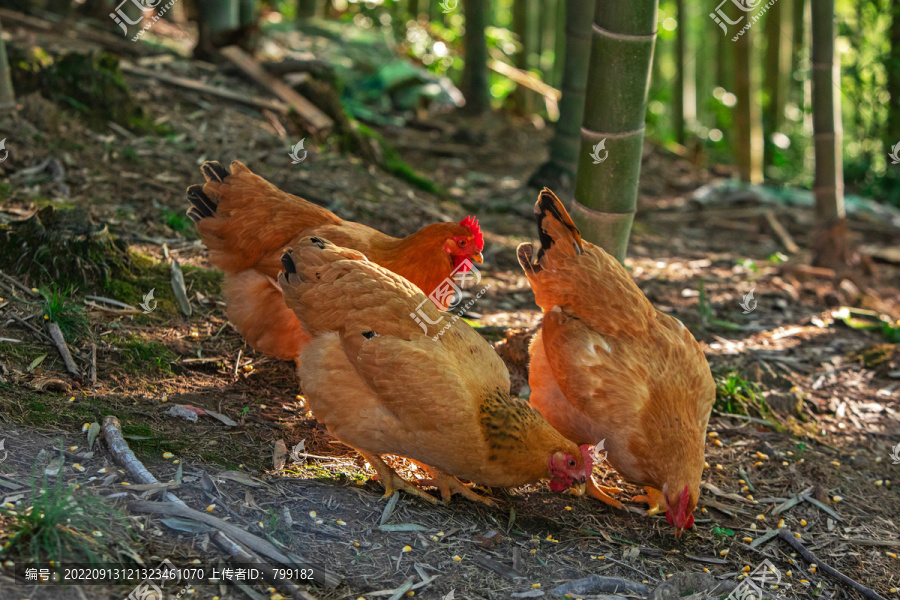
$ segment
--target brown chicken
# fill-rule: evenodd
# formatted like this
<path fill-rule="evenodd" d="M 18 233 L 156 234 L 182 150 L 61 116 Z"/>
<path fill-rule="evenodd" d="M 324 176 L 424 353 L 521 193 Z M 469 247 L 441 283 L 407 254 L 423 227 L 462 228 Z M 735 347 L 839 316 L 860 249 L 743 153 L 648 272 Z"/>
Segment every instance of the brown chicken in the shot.
<path fill-rule="evenodd" d="M 282 191 L 235 160 L 230 173 L 217 162 L 207 162 L 201 167 L 207 183 L 188 187 L 187 194 L 192 207 L 188 212 L 210 254 L 210 261 L 225 272 L 225 296 L 228 317 L 249 344 L 264 354 L 288 360 L 296 359 L 300 349 L 308 339 L 294 315 L 285 305 L 275 279 L 280 271 L 282 253 L 303 237 L 317 235 L 361 252 L 374 262 L 405 277 L 429 294 L 455 270 L 467 271 L 470 261 L 482 263 L 483 238 L 476 219 L 468 217 L 460 223 L 438 223 L 429 225 L 403 239 L 394 238 L 361 224 L 342 220 L 327 209 Z"/>
<path fill-rule="evenodd" d="M 601 249 L 583 240 L 559 199 L 545 187 L 535 206 L 541 246 L 534 258 L 532 244 L 520 244 L 517 255 L 544 315 L 542 328 L 532 341 L 529 381 L 532 403 L 561 433 L 578 444 L 595 444 L 604 439 L 609 462 L 627 480 L 645 486 L 646 495 L 633 498 L 650 505 L 649 514 L 665 511 L 668 522 L 676 528 L 676 535 L 693 524 L 704 460 L 705 432 L 715 396 L 715 384 L 701 346 L 680 321 L 654 309 L 620 263 Z M 592 480 L 587 483 L 590 494 L 620 509 L 622 504 L 607 494 L 620 490 L 600 487 Z"/>
<path fill-rule="evenodd" d="M 319 237 L 306 237 L 282 258 L 285 270 L 279 277 L 286 305 L 293 310 L 312 339 L 301 354 L 299 371 L 309 408 L 333 436 L 357 450 L 375 468 L 388 496 L 398 489 L 434 502 L 435 498 L 399 477 L 380 457 L 385 454 L 409 457 L 429 471 L 445 502 L 453 492 L 491 505 L 490 500 L 471 491 L 457 477 L 488 486 L 512 487 L 550 477 L 550 487 L 557 492 L 572 486 L 583 493 L 586 477 L 593 465 L 590 451 L 564 438 L 529 403 L 510 397 L 508 372 L 495 352 L 469 325 L 427 302 L 423 305 L 430 322 L 448 318 L 449 327 L 442 335 L 423 331 L 411 315 L 425 300 L 423 292 L 404 278 L 367 260 L 360 252 L 338 247 Z"/>

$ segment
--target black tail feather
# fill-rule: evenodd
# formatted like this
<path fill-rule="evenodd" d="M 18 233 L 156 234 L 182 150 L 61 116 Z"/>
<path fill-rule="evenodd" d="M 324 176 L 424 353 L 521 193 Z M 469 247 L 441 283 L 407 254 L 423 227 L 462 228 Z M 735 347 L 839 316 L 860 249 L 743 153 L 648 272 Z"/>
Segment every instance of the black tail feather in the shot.
<path fill-rule="evenodd" d="M 558 197 L 548 188 L 544 188 L 540 193 L 539 198 L 535 206 L 535 216 L 537 221 L 539 240 L 542 246 L 538 251 L 535 263 L 539 262 L 546 250 L 550 249 L 556 241 L 544 230 L 543 221 L 548 215 L 561 223 L 572 232 L 576 253 L 581 254 L 582 250 L 580 233 Z"/>
<path fill-rule="evenodd" d="M 224 182 L 224 179 L 230 175 L 230 172 L 217 161 L 207 161 L 200 167 L 207 181 L 211 181 L 214 180 L 218 182 Z"/>
<path fill-rule="evenodd" d="M 204 193 L 202 185 L 191 185 L 187 191 L 187 196 L 192 206 L 187 213 L 190 218 L 195 222 L 208 217 L 213 217 L 216 215 L 217 203 Z"/>

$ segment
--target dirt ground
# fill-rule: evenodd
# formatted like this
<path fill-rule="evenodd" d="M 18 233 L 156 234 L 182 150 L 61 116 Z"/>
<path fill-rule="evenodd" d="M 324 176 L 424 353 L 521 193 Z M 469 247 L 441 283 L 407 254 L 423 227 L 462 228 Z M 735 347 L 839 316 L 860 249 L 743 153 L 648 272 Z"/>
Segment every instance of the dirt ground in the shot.
<path fill-rule="evenodd" d="M 544 158 L 548 131 L 499 114 L 472 121 L 455 115 L 436 117 L 434 129 L 388 128 L 381 131 L 406 161 L 447 192 L 440 198 L 326 144 L 308 144 L 308 160 L 292 165 L 277 117 L 128 75 L 127 82 L 154 123 L 171 128 L 168 135 L 128 136 L 114 129 L 96 131 L 40 97 L 25 98 L 21 115 L 0 120 L 10 158 L 0 165 L 4 196 L 0 223 L 25 218 L 44 206 L 85 209 L 139 257 L 147 280 L 78 286 L 70 299 L 83 308 L 86 295 L 109 297 L 135 306 L 154 287 L 159 308 L 148 314 L 120 315 L 90 308 L 83 327 L 67 341 L 83 374 L 96 365 L 96 384 L 72 378 L 40 325 L 44 309 L 30 276 L 7 270 L 0 289 L 0 337 L 21 341 L 0 343 L 0 506 L 0 547 L 15 533 L 16 511 L 26 511 L 33 487 L 78 484 L 75 498 L 96 497 L 122 514 L 113 535 L 87 540 L 102 555 L 154 565 L 167 558 L 177 564 L 222 565 L 222 554 L 210 541 L 214 531 L 131 510 L 138 499 L 160 499 L 158 492 L 128 491 L 136 482 L 117 469 L 101 437 L 91 450 L 82 427 L 115 414 L 136 457 L 161 481 L 181 480 L 173 492 L 191 507 L 221 518 L 342 577 L 338 587 L 300 584 L 317 598 L 388 598 L 410 578 L 416 596 L 431 598 L 541 597 L 565 582 L 595 574 L 644 583 L 651 591 L 673 574 L 701 571 L 730 582 L 768 558 L 780 572 L 779 588 L 771 593 L 790 598 L 863 598 L 818 569 L 814 570 L 780 539 L 750 545 L 782 520 L 820 560 L 885 597 L 900 598 L 900 470 L 890 456 L 900 439 L 900 355 L 890 329 L 856 329 L 843 306 L 862 310 L 849 316 L 881 326 L 873 314 L 900 318 L 900 266 L 863 257 L 861 266 L 845 277 L 808 269 L 812 210 L 806 206 L 766 203 L 738 193 L 701 203 L 694 191 L 729 177 L 728 168 L 700 165 L 647 144 L 639 208 L 626 265 L 643 291 L 659 309 L 679 317 L 703 344 L 721 392 L 710 426 L 706 474 L 695 527 L 677 541 L 663 518 L 616 511 L 589 499 L 556 495 L 541 485 L 493 493 L 500 507 L 491 509 L 458 498 L 437 508 L 403 495 L 390 512 L 374 473 L 356 453 L 329 437 L 306 410 L 291 364 L 263 357 L 244 344 L 225 316 L 220 280 L 186 218 L 185 187 L 203 180 L 198 167 L 205 160 L 240 160 L 278 186 L 393 235 L 407 235 L 429 222 L 477 215 L 486 234 L 483 274 L 492 287 L 468 315 L 508 362 L 517 394 L 527 379 L 527 341 L 541 317 L 515 257 L 516 244 L 536 237 L 531 211 L 537 193 L 524 182 Z M 62 588 L 16 584 L 8 567 L 0 572 L 0 598 L 123 598 L 132 585 Z M 848 222 L 853 241 L 871 255 L 895 245 L 899 230 L 884 221 L 853 213 Z M 243 79 L 179 59 L 157 68 L 250 91 Z M 247 589 L 198 584 L 187 598 L 271 597 L 264 582 Z M 15 174 L 52 157 L 65 169 L 64 181 L 22 183 Z M 182 316 L 167 280 L 170 259 L 181 264 L 194 314 Z M 177 404 L 223 413 L 234 426 L 203 414 L 195 424 L 168 413 Z M 789 255 L 766 219 L 769 209 L 803 250 Z M 623 488 L 625 499 L 639 492 L 601 464 L 597 474 Z M 280 439 L 291 453 L 283 470 L 273 471 L 273 450 Z M 61 447 L 66 458 L 56 478 L 40 478 Z M 431 154 L 427 148 L 450 140 L 465 152 Z M 412 464 L 395 461 L 406 477 L 424 477 Z M 758 305 L 747 315 L 740 304 L 752 290 Z"/>

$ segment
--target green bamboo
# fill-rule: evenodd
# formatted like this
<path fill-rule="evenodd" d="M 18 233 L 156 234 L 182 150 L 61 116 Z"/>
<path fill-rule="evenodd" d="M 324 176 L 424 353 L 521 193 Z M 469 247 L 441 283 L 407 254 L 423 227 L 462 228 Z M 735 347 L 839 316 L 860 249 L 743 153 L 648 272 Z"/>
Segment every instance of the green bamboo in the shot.
<path fill-rule="evenodd" d="M 687 20 L 685 12 L 685 0 L 676 0 L 677 24 L 675 44 L 676 66 L 676 74 L 674 84 L 672 108 L 672 124 L 676 141 L 683 145 L 685 141 L 685 69 L 687 26 Z"/>
<path fill-rule="evenodd" d="M 591 53 L 591 24 L 594 8 L 594 0 L 567 0 L 565 23 L 565 55 L 563 67 L 562 94 L 560 102 L 560 115 L 555 127 L 554 135 L 549 145 L 549 158 L 534 174 L 529 183 L 537 187 L 558 185 L 561 174 L 573 181 L 577 172 L 581 143 L 581 129 L 584 113 L 587 77 Z"/>
<path fill-rule="evenodd" d="M 588 75 L 575 198 L 571 206 L 572 216 L 586 239 L 601 246 L 620 261 L 624 260 L 636 206 L 644 137 L 646 108 L 656 35 L 658 1 L 654 0 L 596 0 L 593 22 L 590 65 Z M 604 161 L 595 165 L 592 152 Z"/>
<path fill-rule="evenodd" d="M 887 75 L 887 89 L 890 95 L 887 126 L 885 130 L 884 141 L 886 152 L 890 150 L 895 144 L 900 143 L 900 2 L 892 2 L 892 22 L 890 32 L 890 51 L 885 64 Z"/>
<path fill-rule="evenodd" d="M 740 177 L 743 182 L 755 184 L 763 182 L 763 141 L 761 109 L 758 99 L 758 70 L 753 51 L 753 41 L 755 28 L 743 29 L 743 33 L 734 43 L 734 86 L 737 103 L 734 113 L 735 137 L 735 156 Z"/>
<path fill-rule="evenodd" d="M 464 0 L 465 24 L 465 34 L 464 38 L 465 56 L 464 68 L 462 78 L 462 90 L 466 101 L 465 110 L 470 114 L 478 115 L 484 113 L 489 107 L 489 98 L 487 64 L 487 47 L 484 33 L 488 8 L 486 0 Z"/>
<path fill-rule="evenodd" d="M 844 219 L 842 157 L 842 124 L 840 108 L 840 75 L 839 64 L 835 59 L 835 47 L 834 0 L 815 0 L 812 4 L 812 36 L 813 126 L 815 142 L 815 181 L 814 186 L 817 223 L 819 227 L 830 227 L 836 220 Z"/>
<path fill-rule="evenodd" d="M 11 79 L 11 76 L 3 35 L 2 23 L 0 23 L 0 113 L 13 112 L 16 107 L 14 91 Z"/>
<path fill-rule="evenodd" d="M 517 35 L 520 47 L 514 58 L 514 65 L 521 70 L 527 70 L 529 66 L 528 56 L 529 48 L 529 35 L 528 20 L 529 0 L 517 0 L 512 7 L 512 30 Z M 522 86 L 518 86 L 511 96 L 514 111 L 524 115 L 528 109 L 528 98 L 531 92 Z"/>
<path fill-rule="evenodd" d="M 765 125 L 766 139 L 770 139 L 772 133 L 779 131 L 783 121 L 787 90 L 791 67 L 790 42 L 785 36 L 783 32 L 792 30 L 792 0 L 780 0 L 769 8 L 766 14 L 765 34 L 767 39 L 764 86 L 768 96 L 768 101 L 765 112 Z M 767 155 L 766 163 L 771 165 L 771 155 Z"/>
<path fill-rule="evenodd" d="M 296 17 L 298 21 L 304 21 L 317 15 L 317 0 L 297 0 L 296 7 Z"/>

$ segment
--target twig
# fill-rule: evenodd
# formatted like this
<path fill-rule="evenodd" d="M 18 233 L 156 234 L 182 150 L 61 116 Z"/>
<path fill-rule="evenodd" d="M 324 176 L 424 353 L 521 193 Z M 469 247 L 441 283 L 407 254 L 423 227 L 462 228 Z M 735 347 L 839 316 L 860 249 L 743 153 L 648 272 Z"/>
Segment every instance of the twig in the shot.
<path fill-rule="evenodd" d="M 813 490 L 812 485 L 775 508 L 771 513 L 774 517 L 798 504 L 803 500 L 803 496 Z"/>
<path fill-rule="evenodd" d="M 717 410 L 712 411 L 718 416 L 727 417 L 740 420 L 743 420 L 756 423 L 761 424 L 773 429 L 777 429 L 778 425 L 767 420 L 746 415 L 741 415 L 721 412 Z"/>
<path fill-rule="evenodd" d="M 129 447 L 123 436 L 120 423 L 115 416 L 110 415 L 104 418 L 103 424 L 104 436 L 108 447 L 115 461 L 131 476 L 143 484 L 160 484 L 159 480 L 151 473 L 144 466 L 137 458 Z M 171 492 L 167 492 L 166 497 L 168 501 L 184 507 L 187 505 Z"/>
<path fill-rule="evenodd" d="M 819 569 L 868 598 L 872 600 L 887 600 L 873 590 L 862 585 L 824 563 L 813 554 L 792 534 L 788 528 L 779 530 L 778 536 L 786 542 L 800 554 L 807 563 L 813 564 L 817 564 Z"/>
<path fill-rule="evenodd" d="M 57 322 L 49 321 L 47 324 L 51 339 L 58 350 L 63 360 L 67 370 L 70 374 L 77 378 L 81 379 L 81 374 L 74 362 L 62 332 Z"/>
<path fill-rule="evenodd" d="M 860 538 L 845 538 L 843 541 L 850 543 L 865 545 L 887 547 L 900 547 L 900 541 L 888 540 L 872 540 Z"/>
<path fill-rule="evenodd" d="M 25 292 L 28 296 L 36 298 L 39 297 L 39 294 L 34 292 L 29 288 L 15 279 L 11 277 L 0 271 L 0 277 L 6 281 L 11 285 Z"/>
<path fill-rule="evenodd" d="M 91 346 L 91 357 L 90 380 L 92 387 L 96 387 L 97 383 L 97 349 L 96 344 L 92 343 Z"/>
<path fill-rule="evenodd" d="M 239 367 L 242 355 L 242 349 L 239 349 L 236 361 L 235 362 L 233 373 L 233 379 L 237 381 L 238 375 Z"/>
<path fill-rule="evenodd" d="M 794 241 L 787 229 L 780 223 L 772 210 L 766 210 L 763 214 L 770 227 L 788 252 L 792 254 L 798 253 L 800 249 Z"/>
<path fill-rule="evenodd" d="M 40 339 L 45 340 L 49 340 L 46 334 L 45 334 L 37 328 L 29 323 L 27 321 L 16 315 L 10 315 L 12 319 L 19 323 L 23 325 L 37 335 Z"/>
<path fill-rule="evenodd" d="M 701 487 L 705 488 L 717 496 L 740 502 L 752 504 L 756 504 L 756 501 L 748 499 L 735 493 L 726 493 L 712 483 L 706 482 L 702 482 Z"/>
<path fill-rule="evenodd" d="M 404 583 L 394 591 L 388 600 L 398 600 L 412 588 L 414 579 L 413 577 L 408 577 Z"/>
<path fill-rule="evenodd" d="M 337 587 L 342 580 L 340 576 L 311 563 L 298 555 L 296 563 L 282 553 L 270 543 L 231 524 L 217 517 L 191 509 L 182 503 L 138 501 L 130 504 L 129 508 L 135 512 L 180 517 L 196 521 L 211 526 L 255 552 L 261 555 L 291 567 L 310 568 L 313 572 L 313 580 L 330 588 Z"/>
<path fill-rule="evenodd" d="M 216 532 L 211 537 L 212 542 L 223 551 L 229 559 L 236 563 L 245 564 L 251 564 L 258 567 L 262 572 L 264 577 L 274 585 L 296 598 L 304 600 L 317 600 L 316 597 L 303 590 L 291 580 L 276 578 L 266 563 L 257 556 L 248 552 L 229 538 L 220 532 Z"/>

